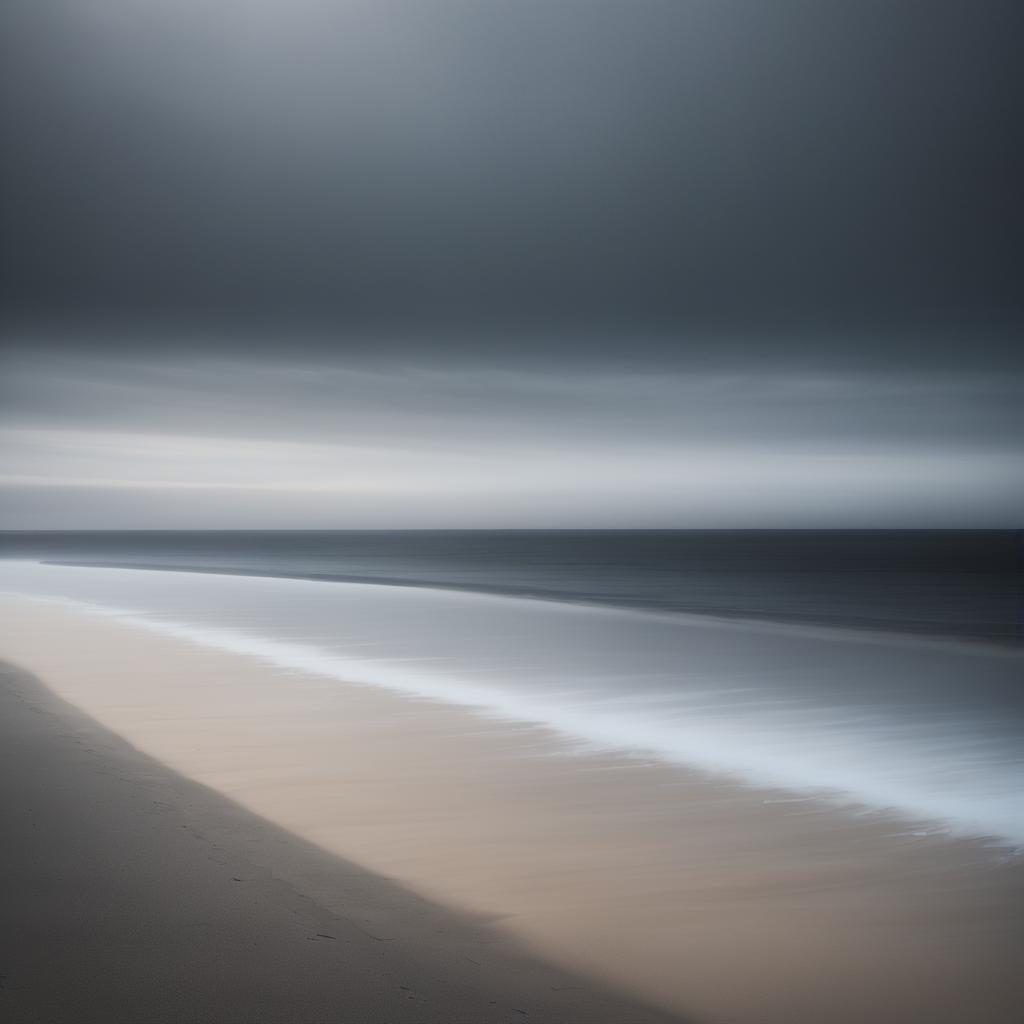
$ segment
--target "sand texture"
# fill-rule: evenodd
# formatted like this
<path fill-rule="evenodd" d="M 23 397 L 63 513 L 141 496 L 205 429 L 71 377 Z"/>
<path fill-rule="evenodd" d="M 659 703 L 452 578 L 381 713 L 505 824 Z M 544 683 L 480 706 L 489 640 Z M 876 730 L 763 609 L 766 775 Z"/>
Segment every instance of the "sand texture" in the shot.
<path fill-rule="evenodd" d="M 653 1005 L 676 1019 L 749 1024 L 1003 1023 L 1014 1019 L 1021 995 L 1023 865 L 1007 850 L 978 839 L 937 836 L 927 825 L 746 786 L 638 758 L 575 749 L 548 730 L 491 721 L 468 711 L 281 669 L 76 611 L 21 599 L 3 599 L 0 651 L 84 714 L 68 725 L 71 709 L 30 711 L 43 697 L 31 687 L 20 718 L 51 723 L 45 741 L 11 754 L 27 726 L 6 724 L 5 754 L 16 766 L 4 776 L 19 832 L 41 843 L 29 824 L 37 801 L 55 832 L 34 867 L 6 869 L 32 955 L 14 949 L 16 968 L 0 966 L 13 992 L 43 992 L 46 978 L 72 979 L 108 1008 L 121 987 L 196 1001 L 197 1020 L 480 1020 L 627 1021 L 659 1019 Z M 16 863 L 30 858 L 9 841 Z"/>
<path fill-rule="evenodd" d="M 63 702 L 22 671 L 5 664 L 0 667 L 0 786 L 4 822 L 0 864 L 0 1018 L 7 1024 L 164 1024 L 246 1024 L 416 1022 L 664 1022 L 679 1019 L 644 1007 L 529 955 L 477 918 L 438 907 L 395 883 L 331 856 L 152 760 Z M 275 872 L 274 864 L 332 894 L 331 907 Z"/>

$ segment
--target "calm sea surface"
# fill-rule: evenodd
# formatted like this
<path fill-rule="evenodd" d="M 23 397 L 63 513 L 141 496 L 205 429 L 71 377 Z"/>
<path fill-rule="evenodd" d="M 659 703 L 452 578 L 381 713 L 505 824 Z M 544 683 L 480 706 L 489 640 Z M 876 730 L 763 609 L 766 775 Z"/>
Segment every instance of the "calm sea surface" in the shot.
<path fill-rule="evenodd" d="M 756 785 L 820 795 L 915 822 L 909 830 L 937 828 L 1024 846 L 1024 650 L 1020 643 L 1020 551 L 1013 532 L 644 532 L 140 533 L 2 535 L 0 591 L 69 603 L 85 611 L 278 666 L 284 687 L 294 671 L 460 705 L 485 716 L 545 725 L 575 743 L 675 761 Z"/>
<path fill-rule="evenodd" d="M 0 556 L 54 561 L 449 588 L 626 607 L 988 638 L 1013 642 L 1022 639 L 1024 545 L 1016 531 L 643 531 L 251 531 L 0 533 Z"/>

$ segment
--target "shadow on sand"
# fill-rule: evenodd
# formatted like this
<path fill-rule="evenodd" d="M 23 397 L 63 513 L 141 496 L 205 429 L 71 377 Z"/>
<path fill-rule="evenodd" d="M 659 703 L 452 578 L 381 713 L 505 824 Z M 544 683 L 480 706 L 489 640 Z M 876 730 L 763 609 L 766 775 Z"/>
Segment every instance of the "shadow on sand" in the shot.
<path fill-rule="evenodd" d="M 51 1024 L 194 1022 L 198 1024 L 422 1024 L 485 1024 L 514 1020 L 560 1024 L 666 1024 L 680 1019 L 542 961 L 494 928 L 488 920 L 439 906 L 391 881 L 335 857 L 150 758 L 49 691 L 42 682 L 14 666 L 0 664 L 0 810 L 5 838 L 0 851 L 0 901 L 5 909 L 0 945 L 0 1017 L 11 1024 L 33 1021 Z"/>

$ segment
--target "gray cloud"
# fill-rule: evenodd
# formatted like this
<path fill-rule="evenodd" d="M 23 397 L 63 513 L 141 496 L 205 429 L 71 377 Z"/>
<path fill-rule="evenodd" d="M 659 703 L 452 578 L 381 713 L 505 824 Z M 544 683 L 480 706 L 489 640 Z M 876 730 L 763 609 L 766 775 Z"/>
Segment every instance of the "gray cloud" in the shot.
<path fill-rule="evenodd" d="M 445 347 L 459 330 L 469 352 L 481 333 L 516 328 L 519 345 L 582 333 L 576 353 L 644 338 L 653 352 L 669 351 L 702 330 L 808 331 L 812 349 L 854 324 L 886 336 L 956 325 L 995 336 L 1020 323 L 1017 113 L 1019 5 L 1009 0 L 903 0 L 849 4 L 745 0 L 523 0 L 514 4 L 458 0 L 372 2 L 191 0 L 11 0 L 6 4 L 5 177 L 7 314 L 15 324 L 191 329 L 323 332 L 333 345 L 359 351 L 360 329 Z"/>
<path fill-rule="evenodd" d="M 388 0 L 9 0 L 2 6 L 3 298 L 0 484 L 7 526 L 1018 525 L 1021 511 L 1020 162 L 1017 0 L 870 0 L 849 4 L 788 0 Z"/>
<path fill-rule="evenodd" d="M 692 372 L 622 374 L 598 369 L 539 373 L 503 368 L 457 370 L 364 363 L 357 365 L 162 356 L 158 359 L 76 358 L 50 355 L 8 360 L 0 435 L 0 483 L 11 526 L 26 525 L 25 507 L 47 508 L 60 524 L 131 519 L 130 508 L 150 508 L 143 521 L 167 526 L 211 524 L 356 526 L 497 525 L 775 525 L 793 523 L 1013 524 L 1024 503 L 1020 379 L 953 376 Z"/>
<path fill-rule="evenodd" d="M 494 445 L 506 438 L 605 445 L 625 440 L 650 444 L 719 441 L 867 447 L 896 444 L 1005 450 L 1019 447 L 1024 431 L 1021 375 L 994 374 L 847 373 L 706 369 L 621 372 L 593 366 L 528 371 L 499 365 L 483 369 L 364 362 L 357 364 L 208 357 L 119 358 L 50 354 L 7 359 L 1 394 L 0 423 L 29 428 L 119 430 L 271 440 L 366 439 L 414 444 Z"/>

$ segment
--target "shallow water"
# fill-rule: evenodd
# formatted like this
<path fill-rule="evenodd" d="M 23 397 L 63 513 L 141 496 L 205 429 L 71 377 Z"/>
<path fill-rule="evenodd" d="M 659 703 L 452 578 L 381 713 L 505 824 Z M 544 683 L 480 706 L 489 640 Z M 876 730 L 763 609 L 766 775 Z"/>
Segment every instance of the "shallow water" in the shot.
<path fill-rule="evenodd" d="M 75 601 L 139 626 L 269 661 L 277 666 L 476 708 L 484 714 L 547 725 L 585 745 L 635 752 L 801 793 L 826 792 L 839 801 L 902 812 L 939 829 L 1024 844 L 1024 657 L 1011 648 L 885 633 L 619 609 L 426 588 L 193 573 L 59 566 L 12 560 L 3 564 L 4 591 Z"/>
<path fill-rule="evenodd" d="M 617 606 L 948 635 L 953 634 L 1020 643 L 1022 635 L 1024 547 L 1015 531 L 915 531 L 911 530 L 737 531 L 650 530 L 588 531 L 480 531 L 162 531 L 0 533 L 0 555 L 33 559 L 452 588 Z"/>

